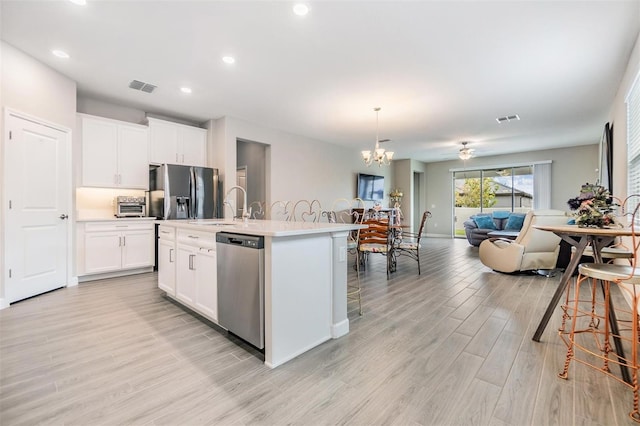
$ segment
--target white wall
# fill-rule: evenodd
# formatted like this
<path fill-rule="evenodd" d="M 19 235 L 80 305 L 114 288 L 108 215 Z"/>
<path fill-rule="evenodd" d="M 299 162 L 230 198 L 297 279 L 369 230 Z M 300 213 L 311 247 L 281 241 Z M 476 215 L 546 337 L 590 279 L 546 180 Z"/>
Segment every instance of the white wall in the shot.
<path fill-rule="evenodd" d="M 146 112 L 142 110 L 121 105 L 114 104 L 96 99 L 79 96 L 77 98 L 77 112 L 113 119 L 138 124 L 145 124 L 146 120 Z"/>
<path fill-rule="evenodd" d="M 384 206 L 388 205 L 388 195 L 393 183 L 392 168 L 388 166 L 367 168 L 362 162 L 359 150 L 347 148 L 260 126 L 232 117 L 225 117 L 207 125 L 214 128 L 211 148 L 215 154 L 214 166 L 220 169 L 226 192 L 235 183 L 236 161 L 236 142 L 239 138 L 269 145 L 267 163 L 267 201 L 271 203 L 277 200 L 286 201 L 296 201 L 302 199 L 318 199 L 323 207 L 329 208 L 336 198 L 354 199 L 356 192 L 356 175 L 359 171 L 385 176 L 385 199 Z"/>
<path fill-rule="evenodd" d="M 625 99 L 630 90 L 634 80 L 640 71 L 640 34 L 630 56 L 627 68 L 620 85 L 610 113 L 610 122 L 613 126 L 613 187 L 612 192 L 617 196 L 623 198 L 627 196 L 627 163 L 627 127 L 626 106 Z"/>
<path fill-rule="evenodd" d="M 76 99 L 76 83 L 71 80 L 5 42 L 0 41 L 1 74 L 0 91 L 0 103 L 3 108 L 0 120 L 0 127 L 2 138 L 0 145 L 0 164 L 4 164 L 4 145 L 6 138 L 3 121 L 5 108 L 9 108 L 70 129 L 72 133 L 75 129 Z M 4 204 L 0 210 L 0 228 L 3 232 L 0 236 L 0 253 L 4 254 L 4 218 L 1 213 L 5 211 Z M 4 299 L 4 271 L 0 279 L 0 299 Z M 0 194 L 4 192 L 3 173 L 0 173 Z M 69 258 L 71 262 L 73 250 L 70 246 Z M 0 263 L 0 270 L 5 271 L 4 263 Z M 0 262 L 4 261 L 5 256 L 1 255 Z M 73 272 L 73 264 L 69 269 Z"/>
<path fill-rule="evenodd" d="M 539 161 L 552 160 L 552 183 L 551 208 L 566 211 L 570 210 L 565 202 L 571 198 L 577 196 L 581 185 L 587 182 L 592 183 L 596 181 L 597 176 L 595 171 L 598 163 L 598 139 L 600 135 L 594 135 L 594 145 L 585 145 L 569 148 L 528 152 L 524 153 L 474 158 L 467 162 L 467 167 L 471 169 L 488 166 L 505 166 Z M 432 217 L 427 223 L 427 233 L 451 236 L 452 232 L 453 198 L 451 169 L 462 169 L 462 161 L 456 160 L 443 162 L 428 163 L 426 168 L 427 172 L 427 209 L 431 211 Z"/>

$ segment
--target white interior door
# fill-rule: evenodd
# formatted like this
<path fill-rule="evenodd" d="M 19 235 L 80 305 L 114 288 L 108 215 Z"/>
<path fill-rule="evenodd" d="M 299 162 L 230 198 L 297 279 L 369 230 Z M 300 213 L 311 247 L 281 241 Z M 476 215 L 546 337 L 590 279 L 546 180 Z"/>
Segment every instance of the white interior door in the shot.
<path fill-rule="evenodd" d="M 68 236 L 70 192 L 68 154 L 70 138 L 67 132 L 8 113 L 6 117 L 5 164 L 5 206 L 6 210 L 5 249 L 6 284 L 5 295 L 9 303 L 65 286 L 68 278 L 67 261 L 69 240 Z"/>

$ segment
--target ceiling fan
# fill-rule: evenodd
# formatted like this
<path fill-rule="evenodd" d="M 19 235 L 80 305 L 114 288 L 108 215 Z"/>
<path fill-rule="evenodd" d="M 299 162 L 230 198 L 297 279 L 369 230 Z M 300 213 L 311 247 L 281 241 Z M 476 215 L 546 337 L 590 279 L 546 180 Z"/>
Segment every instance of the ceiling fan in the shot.
<path fill-rule="evenodd" d="M 459 150 L 459 155 L 458 153 L 459 158 L 463 160 L 467 160 L 473 157 L 474 155 L 474 149 L 470 148 L 467 147 L 468 142 L 462 142 L 460 143 L 464 146 Z"/>

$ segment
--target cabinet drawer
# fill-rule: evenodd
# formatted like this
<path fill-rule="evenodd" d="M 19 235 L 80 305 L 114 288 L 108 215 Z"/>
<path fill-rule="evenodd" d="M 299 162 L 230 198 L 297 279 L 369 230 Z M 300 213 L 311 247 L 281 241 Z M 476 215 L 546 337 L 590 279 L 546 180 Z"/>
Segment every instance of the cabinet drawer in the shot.
<path fill-rule="evenodd" d="M 158 234 L 159 238 L 163 239 L 164 240 L 175 241 L 176 234 L 175 233 L 175 228 L 169 226 L 161 225 L 159 227 Z"/>
<path fill-rule="evenodd" d="M 154 225 L 152 222 L 124 222 L 111 221 L 107 222 L 93 222 L 85 224 L 85 232 L 117 231 L 140 230 L 152 230 Z"/>
<path fill-rule="evenodd" d="M 215 249 L 216 245 L 215 233 L 211 232 L 207 232 L 186 230 L 177 230 L 177 241 L 186 244 L 196 247 L 205 247 L 211 249 Z"/>

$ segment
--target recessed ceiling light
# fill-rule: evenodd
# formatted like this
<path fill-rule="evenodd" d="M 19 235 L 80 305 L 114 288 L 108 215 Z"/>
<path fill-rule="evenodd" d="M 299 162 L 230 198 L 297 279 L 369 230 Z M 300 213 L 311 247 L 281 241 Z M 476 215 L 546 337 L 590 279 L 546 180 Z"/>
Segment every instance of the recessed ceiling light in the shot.
<path fill-rule="evenodd" d="M 188 94 L 192 93 L 192 89 L 188 87 L 183 87 L 179 89 L 181 90 L 181 92 Z"/>
<path fill-rule="evenodd" d="M 66 59 L 70 58 L 70 55 L 67 53 L 61 50 L 55 49 L 56 50 L 52 50 L 52 54 L 60 58 Z"/>
<path fill-rule="evenodd" d="M 86 0 L 68 0 L 71 2 L 77 5 L 81 5 L 82 6 L 86 5 Z"/>
<path fill-rule="evenodd" d="M 235 58 L 231 56 L 224 56 L 222 59 L 224 63 L 231 64 L 235 63 Z"/>
<path fill-rule="evenodd" d="M 296 15 L 301 16 L 308 14 L 309 10 L 308 6 L 304 4 L 300 3 L 293 5 L 293 11 Z"/>

